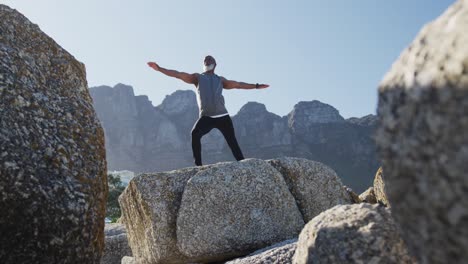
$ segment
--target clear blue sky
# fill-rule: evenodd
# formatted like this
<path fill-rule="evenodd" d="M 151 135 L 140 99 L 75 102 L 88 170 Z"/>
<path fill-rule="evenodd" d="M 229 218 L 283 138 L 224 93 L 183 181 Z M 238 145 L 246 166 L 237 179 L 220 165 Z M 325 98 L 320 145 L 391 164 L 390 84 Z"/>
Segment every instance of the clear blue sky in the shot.
<path fill-rule="evenodd" d="M 78 59 L 86 64 L 89 86 L 123 84 L 133 85 L 136 95 L 147 94 L 154 105 L 158 105 L 166 95 L 178 89 L 192 89 L 191 86 L 153 71 L 145 64 L 152 59 L 164 67 L 190 72 L 201 72 L 204 55 L 212 54 L 218 61 L 217 73 L 229 79 L 254 83 L 269 83 L 271 88 L 264 90 L 248 90 L 224 91 L 228 111 L 234 114 L 248 101 L 257 101 L 265 104 L 268 110 L 281 115 L 287 114 L 298 101 L 318 100 L 335 106 L 344 117 L 361 116 L 375 112 L 377 100 L 377 86 L 394 61 L 405 47 L 412 41 L 423 25 L 437 17 L 454 1 L 450 0 L 396 0 L 388 1 L 366 0 L 314 0 L 292 1 L 268 0 L 213 0 L 183 1 L 135 0 L 131 1 L 115 0 L 0 0 L 1 2 L 19 10 Z"/>

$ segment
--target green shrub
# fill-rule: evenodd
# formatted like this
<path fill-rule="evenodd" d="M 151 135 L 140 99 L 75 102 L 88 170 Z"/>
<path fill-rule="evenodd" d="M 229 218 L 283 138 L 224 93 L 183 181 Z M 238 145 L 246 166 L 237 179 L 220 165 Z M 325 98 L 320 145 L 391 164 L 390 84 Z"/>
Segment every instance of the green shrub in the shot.
<path fill-rule="evenodd" d="M 124 191 L 125 187 L 122 183 L 120 178 L 118 175 L 108 174 L 108 184 L 109 190 L 107 202 L 106 217 L 110 219 L 112 223 L 116 222 L 120 217 L 121 216 L 121 212 L 120 207 L 118 202 L 118 198 L 123 191 Z"/>

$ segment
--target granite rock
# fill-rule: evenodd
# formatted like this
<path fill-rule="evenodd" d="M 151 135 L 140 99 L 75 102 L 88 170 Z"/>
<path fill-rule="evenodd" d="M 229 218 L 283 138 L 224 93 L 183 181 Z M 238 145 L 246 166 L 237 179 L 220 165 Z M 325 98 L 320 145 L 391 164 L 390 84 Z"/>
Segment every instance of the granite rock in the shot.
<path fill-rule="evenodd" d="M 344 186 L 344 188 L 349 195 L 350 199 L 351 199 L 352 203 L 361 203 L 362 201 L 358 194 L 357 194 L 350 188 L 346 186 Z"/>
<path fill-rule="evenodd" d="M 383 171 L 381 167 L 380 167 L 376 173 L 373 184 L 373 188 L 375 196 L 377 202 L 385 206 L 390 206 L 387 196 L 385 188 L 385 183 Z"/>
<path fill-rule="evenodd" d="M 0 182 L 0 207 L 2 211 L 0 218 L 0 263 L 99 263 L 104 245 L 104 222 L 107 193 L 106 165 L 103 130 L 95 113 L 87 85 L 85 66 L 77 60 L 19 12 L 0 4 Z"/>
<path fill-rule="evenodd" d="M 257 249 L 297 236 L 304 224 L 302 216 L 281 174 L 266 162 L 262 160 L 251 159 L 238 162 L 217 164 L 205 170 L 199 172 L 188 181 L 184 191 L 177 219 L 177 236 L 179 249 L 193 261 L 204 262 L 219 261 L 243 255 Z"/>
<path fill-rule="evenodd" d="M 120 263 L 123 264 L 138 264 L 135 259 L 134 257 L 128 256 L 124 256 L 121 261 Z"/>
<path fill-rule="evenodd" d="M 408 253 L 407 249 L 399 234 L 398 228 L 391 217 L 390 210 L 382 206 L 362 203 L 361 204 L 345 205 L 339 205 L 322 213 L 316 217 L 305 226 L 300 235 L 297 244 L 297 248 L 292 263 L 296 264 L 317 263 L 415 263 L 413 259 Z"/>
<path fill-rule="evenodd" d="M 131 256 L 132 254 L 131 250 L 129 246 L 126 231 L 124 225 L 120 224 L 106 224 L 104 229 L 105 235 L 105 248 L 101 260 L 101 264 L 119 264 L 124 256 Z"/>
<path fill-rule="evenodd" d="M 305 222 L 307 222 L 322 212 L 339 204 L 347 204 L 352 203 L 350 196 L 344 187 L 339 178 L 334 171 L 322 163 L 305 159 L 286 157 L 267 161 L 282 174 L 291 192 L 295 198 L 298 206 L 303 216 Z"/>
<path fill-rule="evenodd" d="M 129 243 L 136 261 L 140 263 L 184 263 L 188 259 L 181 253 L 177 247 L 176 223 L 183 192 L 188 180 L 198 172 L 206 169 L 205 167 L 199 168 L 192 167 L 169 172 L 151 173 L 140 174 L 131 180 L 128 186 L 119 198 L 119 201 L 125 221 L 124 221 L 127 231 Z"/>
<path fill-rule="evenodd" d="M 360 200 L 363 202 L 373 204 L 377 203 L 377 201 L 376 196 L 374 192 L 374 188 L 372 187 L 371 187 L 366 190 L 366 191 L 359 195 Z"/>
<path fill-rule="evenodd" d="M 230 261 L 226 262 L 225 264 L 261 264 L 265 263 L 272 264 L 291 264 L 292 260 L 296 247 L 297 239 L 292 239 L 281 242 L 260 250 L 254 252 L 245 257 L 240 258 Z"/>
<path fill-rule="evenodd" d="M 444 14 L 424 27 L 413 42 L 401 55 L 384 78 L 379 88 L 378 116 L 380 120 L 376 138 L 383 164 L 385 188 L 394 218 L 401 227 L 403 236 L 409 247 L 420 263 L 463 263 L 468 259 L 468 132 L 468 64 L 468 0 L 461 0 L 455 2 Z"/>

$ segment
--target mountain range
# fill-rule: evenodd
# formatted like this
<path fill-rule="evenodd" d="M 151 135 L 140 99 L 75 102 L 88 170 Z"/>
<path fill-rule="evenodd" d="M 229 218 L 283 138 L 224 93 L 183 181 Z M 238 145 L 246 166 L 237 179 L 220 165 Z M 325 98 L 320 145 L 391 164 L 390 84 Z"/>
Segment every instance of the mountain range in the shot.
<path fill-rule="evenodd" d="M 372 137 L 377 121 L 375 114 L 359 118 L 344 119 L 333 106 L 315 100 L 297 103 L 287 116 L 279 116 L 268 111 L 263 103 L 247 102 L 236 115 L 231 115 L 234 125 L 237 138 L 245 157 L 266 159 L 286 156 L 306 158 L 322 162 L 334 169 L 346 185 L 360 192 L 371 186 L 373 177 L 379 166 L 376 154 L 376 148 Z M 190 134 L 192 128 L 198 117 L 198 110 L 195 93 L 191 91 L 177 91 L 165 97 L 160 105 L 154 106 L 146 95 L 135 96 L 132 86 L 118 84 L 114 87 L 106 86 L 91 87 L 90 90 L 95 109 L 105 131 L 107 161 L 109 170 L 128 170 L 138 173 L 143 172 L 172 170 L 193 165 Z M 234 160 L 229 148 L 220 132 L 215 129 L 202 138 L 202 155 L 204 164 Z"/>

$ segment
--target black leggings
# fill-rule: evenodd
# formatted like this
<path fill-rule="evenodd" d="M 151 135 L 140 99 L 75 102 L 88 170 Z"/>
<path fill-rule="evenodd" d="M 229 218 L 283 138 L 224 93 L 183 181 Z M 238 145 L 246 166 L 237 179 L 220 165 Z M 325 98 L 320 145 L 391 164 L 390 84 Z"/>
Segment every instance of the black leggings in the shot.
<path fill-rule="evenodd" d="M 240 148 L 236 139 L 233 125 L 232 121 L 229 115 L 226 116 L 215 118 L 204 116 L 198 119 L 193 128 L 191 133 L 192 139 L 192 147 L 193 155 L 195 162 L 197 166 L 202 166 L 201 155 L 201 138 L 210 131 L 214 128 L 216 128 L 220 130 L 227 142 L 233 154 L 237 161 L 243 160 L 244 158 Z"/>

